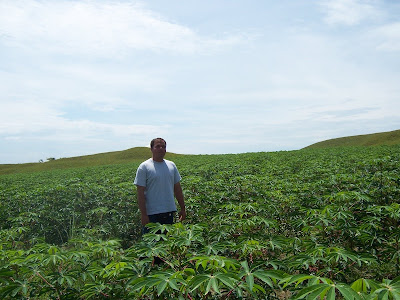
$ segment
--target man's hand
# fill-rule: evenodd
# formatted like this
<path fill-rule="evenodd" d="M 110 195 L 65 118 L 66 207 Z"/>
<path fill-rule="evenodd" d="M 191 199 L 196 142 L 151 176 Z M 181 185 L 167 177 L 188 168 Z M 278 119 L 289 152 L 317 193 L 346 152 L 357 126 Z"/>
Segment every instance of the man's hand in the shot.
<path fill-rule="evenodd" d="M 182 210 L 180 210 L 179 215 L 179 221 L 181 222 L 186 219 L 186 210 L 184 209 Z"/>

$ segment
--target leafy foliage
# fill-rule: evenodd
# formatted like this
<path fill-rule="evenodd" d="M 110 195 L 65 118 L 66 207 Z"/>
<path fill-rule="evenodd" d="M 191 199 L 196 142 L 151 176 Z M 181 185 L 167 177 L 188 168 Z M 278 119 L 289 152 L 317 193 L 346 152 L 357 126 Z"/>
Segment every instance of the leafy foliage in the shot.
<path fill-rule="evenodd" d="M 149 233 L 142 237 L 133 181 L 138 163 L 102 166 L 26 174 L 4 175 L 0 177 L 0 299 L 253 299 L 258 298 L 281 299 L 400 299 L 400 177 L 400 146 L 383 146 L 367 148 L 308 149 L 299 151 L 232 155 L 184 156 L 174 159 L 183 177 L 183 185 L 189 220 L 171 225 L 149 224 Z"/>

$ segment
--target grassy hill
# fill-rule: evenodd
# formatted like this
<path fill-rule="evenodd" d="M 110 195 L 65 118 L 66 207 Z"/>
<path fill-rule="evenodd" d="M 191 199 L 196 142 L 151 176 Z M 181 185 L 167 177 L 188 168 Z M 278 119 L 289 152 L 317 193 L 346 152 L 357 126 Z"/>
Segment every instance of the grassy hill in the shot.
<path fill-rule="evenodd" d="M 34 172 L 47 171 L 57 169 L 61 169 L 87 167 L 105 165 L 119 164 L 142 161 L 151 157 L 150 149 L 145 147 L 136 147 L 127 150 L 103 153 L 91 155 L 57 159 L 41 163 L 9 164 L 0 164 L 0 175 L 5 174 L 28 172 Z M 306 147 L 303 149 L 311 149 L 337 147 L 350 146 L 366 146 L 391 145 L 400 144 L 400 129 L 394 131 L 354 136 L 337 138 L 319 142 Z M 171 159 L 177 156 L 181 156 L 181 154 L 167 153 L 166 158 Z"/>
<path fill-rule="evenodd" d="M 61 169 L 87 167 L 102 165 L 109 165 L 143 161 L 151 157 L 151 152 L 149 148 L 143 147 L 135 147 L 127 150 L 103 153 L 91 155 L 66 158 L 62 158 L 41 163 L 10 164 L 0 164 L 0 175 L 25 172 L 37 172 L 57 169 Z M 180 155 L 173 153 L 167 153 L 166 159 L 175 157 Z"/>
<path fill-rule="evenodd" d="M 400 144 L 400 130 L 396 130 L 394 131 L 386 132 L 370 134 L 361 135 L 345 137 L 331 139 L 319 142 L 306 147 L 304 149 L 328 148 L 332 147 L 355 146 L 372 146 L 389 145 L 393 145 Z"/>

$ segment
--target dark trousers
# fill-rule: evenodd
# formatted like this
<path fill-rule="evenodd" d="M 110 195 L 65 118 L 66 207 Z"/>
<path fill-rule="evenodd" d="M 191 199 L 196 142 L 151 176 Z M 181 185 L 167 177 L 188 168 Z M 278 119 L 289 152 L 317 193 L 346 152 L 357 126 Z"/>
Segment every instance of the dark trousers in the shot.
<path fill-rule="evenodd" d="M 149 218 L 150 223 L 170 224 L 173 224 L 175 212 L 171 211 L 173 212 L 169 212 L 163 213 L 150 215 L 148 216 Z M 149 231 L 149 229 L 145 226 L 143 226 L 142 230 L 142 234 L 148 233 Z"/>
<path fill-rule="evenodd" d="M 175 212 L 167 212 L 165 213 L 155 214 L 147 216 L 149 217 L 150 224 L 151 223 L 169 224 L 173 224 Z M 159 265 L 163 263 L 162 259 L 158 257 L 154 257 L 153 263 L 157 265 Z M 149 232 L 149 230 L 146 226 L 142 226 L 142 234 L 145 234 Z M 160 230 L 157 234 L 161 233 Z"/>

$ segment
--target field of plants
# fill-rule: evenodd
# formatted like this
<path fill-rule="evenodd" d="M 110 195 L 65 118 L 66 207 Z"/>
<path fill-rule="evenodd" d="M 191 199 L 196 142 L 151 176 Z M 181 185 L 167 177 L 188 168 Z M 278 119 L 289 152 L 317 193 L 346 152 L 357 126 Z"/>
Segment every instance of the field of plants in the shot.
<path fill-rule="evenodd" d="M 400 145 L 394 146 L 306 149 L 297 151 L 216 155 L 182 156 L 174 158 L 183 178 L 182 185 L 187 206 L 188 220 L 172 225 L 150 224 L 150 234 L 140 237 L 140 221 L 133 182 L 138 162 L 131 163 L 0 176 L 0 299 L 400 299 Z M 156 256 L 162 260 L 161 264 L 153 263 Z"/>

